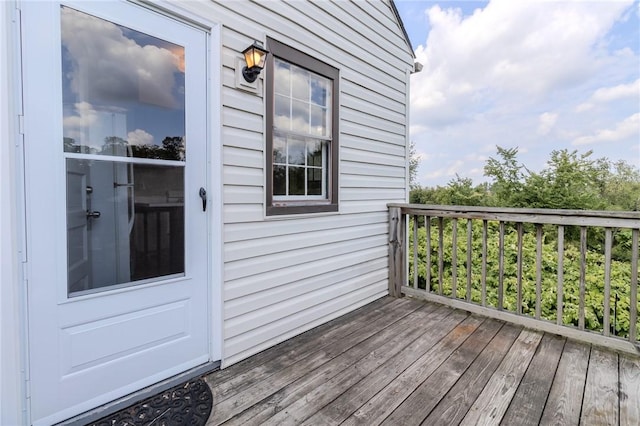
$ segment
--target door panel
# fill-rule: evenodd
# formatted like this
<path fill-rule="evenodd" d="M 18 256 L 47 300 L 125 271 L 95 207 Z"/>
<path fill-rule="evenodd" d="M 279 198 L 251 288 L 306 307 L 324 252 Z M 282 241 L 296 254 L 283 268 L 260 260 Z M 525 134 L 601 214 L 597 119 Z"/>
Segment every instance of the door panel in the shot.
<path fill-rule="evenodd" d="M 211 360 L 208 265 L 208 222 L 197 191 L 207 183 L 207 33 L 128 2 L 25 2 L 22 9 L 25 128 L 25 160 L 27 209 L 29 358 L 32 420 L 36 425 L 59 422 Z"/>

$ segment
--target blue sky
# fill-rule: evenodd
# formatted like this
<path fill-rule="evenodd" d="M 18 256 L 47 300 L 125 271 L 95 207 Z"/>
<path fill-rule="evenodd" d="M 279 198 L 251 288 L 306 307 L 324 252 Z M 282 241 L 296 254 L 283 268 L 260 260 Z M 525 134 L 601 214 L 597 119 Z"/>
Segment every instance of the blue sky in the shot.
<path fill-rule="evenodd" d="M 418 172 L 418 183 L 424 186 L 444 185 L 456 176 L 472 178 L 475 183 L 484 182 L 483 167 L 488 158 L 496 155 L 496 145 L 509 148 L 519 147 L 519 160 L 534 172 L 543 169 L 552 150 L 563 149 L 593 152 L 592 158 L 606 157 L 613 161 L 622 159 L 640 168 L 640 1 L 626 0 L 591 1 L 502 0 L 480 1 L 429 1 L 395 0 L 419 62 L 423 64 L 423 71 L 411 77 L 411 136 L 421 160 Z"/>

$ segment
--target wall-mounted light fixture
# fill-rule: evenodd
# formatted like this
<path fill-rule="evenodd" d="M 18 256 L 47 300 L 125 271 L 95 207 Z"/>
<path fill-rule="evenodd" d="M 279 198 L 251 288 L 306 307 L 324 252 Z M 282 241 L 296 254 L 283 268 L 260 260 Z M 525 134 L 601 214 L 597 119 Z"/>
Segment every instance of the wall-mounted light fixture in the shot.
<path fill-rule="evenodd" d="M 243 68 L 242 73 L 244 78 L 247 82 L 252 83 L 256 80 L 261 71 L 264 67 L 268 51 L 265 49 L 256 41 L 242 52 L 245 58 L 246 66 Z"/>

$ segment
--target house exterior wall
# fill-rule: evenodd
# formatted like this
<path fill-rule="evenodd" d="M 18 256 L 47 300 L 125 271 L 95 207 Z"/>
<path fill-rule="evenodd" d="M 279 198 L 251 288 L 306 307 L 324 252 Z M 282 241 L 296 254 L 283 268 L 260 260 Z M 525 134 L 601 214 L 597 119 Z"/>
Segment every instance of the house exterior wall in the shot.
<path fill-rule="evenodd" d="M 388 0 L 369 2 L 267 2 L 198 0 L 179 3 L 179 8 L 189 14 L 222 25 L 221 57 L 210 64 L 221 63 L 218 81 L 222 83 L 220 125 L 213 123 L 212 138 L 221 138 L 222 153 L 210 156 L 223 164 L 211 164 L 212 182 L 219 182 L 222 201 L 222 223 L 212 223 L 212 232 L 222 232 L 222 246 L 211 249 L 212 275 L 214 283 L 221 279 L 221 311 L 222 337 L 214 319 L 212 340 L 221 340 L 223 368 L 387 294 L 388 203 L 408 201 L 408 106 L 409 74 L 413 67 L 413 56 Z M 340 69 L 339 212 L 271 217 L 265 214 L 265 114 L 263 72 L 256 93 L 235 87 L 241 51 L 255 40 L 265 42 L 268 36 Z M 0 424 L 22 424 L 29 409 L 25 402 L 24 375 L 29 373 L 26 365 L 25 322 L 26 279 L 21 270 L 24 225 L 20 217 L 23 202 L 19 176 L 22 150 L 19 133 L 20 99 L 18 13 L 15 1 L 0 2 L 0 243 Z"/>
<path fill-rule="evenodd" d="M 387 294 L 388 202 L 407 200 L 407 148 L 409 71 L 413 66 L 413 58 L 389 2 L 260 2 L 235 1 L 231 2 L 183 3 L 194 13 L 223 24 L 222 41 L 223 240 L 223 367 L 231 364 Z M 265 216 L 265 120 L 264 89 L 261 83 L 257 94 L 237 89 L 235 73 L 240 52 L 255 40 L 264 42 L 268 36 L 340 69 L 339 213 L 275 217 Z"/>

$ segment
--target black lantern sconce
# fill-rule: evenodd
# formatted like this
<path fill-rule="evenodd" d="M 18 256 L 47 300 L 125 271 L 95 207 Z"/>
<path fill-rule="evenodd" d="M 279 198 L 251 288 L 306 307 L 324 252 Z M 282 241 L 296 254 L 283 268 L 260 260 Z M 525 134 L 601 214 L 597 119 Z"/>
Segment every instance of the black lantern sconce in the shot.
<path fill-rule="evenodd" d="M 246 65 L 242 70 L 242 74 L 245 80 L 249 83 L 253 83 L 257 78 L 264 67 L 267 55 L 269 52 L 265 49 L 256 41 L 242 52 L 245 59 Z"/>

